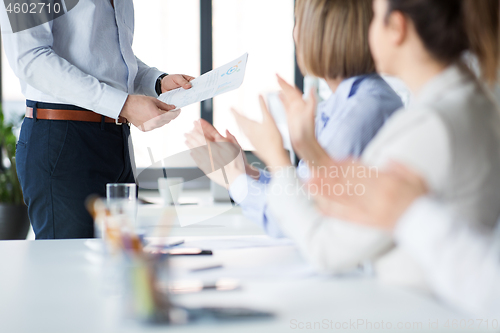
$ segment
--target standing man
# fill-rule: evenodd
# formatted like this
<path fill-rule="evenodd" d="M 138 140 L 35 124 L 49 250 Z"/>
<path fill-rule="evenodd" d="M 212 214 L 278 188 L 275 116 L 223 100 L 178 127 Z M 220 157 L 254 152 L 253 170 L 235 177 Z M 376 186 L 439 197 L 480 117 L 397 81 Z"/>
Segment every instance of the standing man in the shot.
<path fill-rule="evenodd" d="M 163 126 L 178 116 L 180 111 L 172 111 L 175 107 L 161 102 L 156 98 L 160 93 L 180 87 L 190 89 L 192 77 L 184 75 L 168 75 L 144 64 L 133 54 L 134 10 L 132 0 L 73 0 L 65 2 L 66 13 L 31 28 L 19 29 L 19 18 L 23 19 L 22 1 L 3 1 L 6 5 L 0 4 L 0 21 L 5 50 L 10 64 L 20 81 L 23 93 L 27 100 L 26 116 L 22 127 L 16 155 L 18 173 L 33 228 L 37 239 L 90 238 L 94 236 L 93 222 L 83 203 L 89 194 L 105 195 L 105 183 L 135 183 L 132 170 L 133 156 L 129 156 L 128 140 L 130 133 L 129 122 L 144 131 Z M 44 1 L 54 13 L 60 0 Z M 13 2 L 19 3 L 17 18 L 13 18 Z M 26 0 L 28 4 L 42 2 Z"/>

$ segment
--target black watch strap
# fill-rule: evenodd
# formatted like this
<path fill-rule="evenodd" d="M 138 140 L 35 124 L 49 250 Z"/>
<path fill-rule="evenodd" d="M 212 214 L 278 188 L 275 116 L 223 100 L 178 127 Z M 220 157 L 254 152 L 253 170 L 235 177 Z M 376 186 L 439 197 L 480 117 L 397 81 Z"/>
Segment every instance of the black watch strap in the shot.
<path fill-rule="evenodd" d="M 161 84 L 164 77 L 168 76 L 169 75 L 165 73 L 161 75 L 160 75 L 157 79 L 155 87 L 156 92 L 159 97 L 162 93 Z"/>

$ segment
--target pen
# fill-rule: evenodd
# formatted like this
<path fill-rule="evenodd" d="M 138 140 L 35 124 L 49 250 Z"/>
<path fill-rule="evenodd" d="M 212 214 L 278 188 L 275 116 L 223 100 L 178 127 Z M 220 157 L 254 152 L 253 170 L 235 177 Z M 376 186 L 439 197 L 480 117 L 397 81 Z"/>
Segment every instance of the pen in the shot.
<path fill-rule="evenodd" d="M 148 245 L 151 247 L 158 249 L 166 249 L 176 247 L 184 244 L 186 242 L 183 240 L 182 240 L 168 244 L 154 244 Z"/>
<path fill-rule="evenodd" d="M 169 244 L 168 244 L 164 247 L 170 248 L 174 247 L 179 246 L 185 243 L 185 241 L 184 240 L 180 240 L 180 241 Z"/>
<path fill-rule="evenodd" d="M 223 268 L 223 265 L 218 264 L 220 265 L 215 265 L 203 267 L 192 269 L 191 270 L 192 273 L 204 271 L 215 269 Z"/>
<path fill-rule="evenodd" d="M 239 281 L 231 279 L 220 279 L 214 282 L 208 282 L 193 280 L 195 281 L 175 281 L 167 286 L 168 290 L 173 294 L 180 294 L 195 293 L 203 291 L 211 290 L 220 291 L 233 291 L 241 289 Z"/>

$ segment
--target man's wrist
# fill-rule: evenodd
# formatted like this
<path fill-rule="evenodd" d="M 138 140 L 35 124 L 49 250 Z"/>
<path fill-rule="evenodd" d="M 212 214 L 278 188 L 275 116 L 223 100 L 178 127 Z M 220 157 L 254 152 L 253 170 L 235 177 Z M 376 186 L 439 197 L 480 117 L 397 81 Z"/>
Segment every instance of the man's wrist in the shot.
<path fill-rule="evenodd" d="M 127 100 L 129 95 L 127 93 L 107 85 L 105 85 L 103 94 L 97 105 L 94 110 L 96 112 L 100 114 L 117 120 L 119 116 L 122 111 Z"/>
<path fill-rule="evenodd" d="M 162 82 L 163 78 L 164 78 L 169 75 L 165 73 L 164 73 L 157 78 L 155 86 L 155 90 L 158 96 L 160 96 L 162 93 Z"/>
<path fill-rule="evenodd" d="M 130 102 L 131 98 L 132 95 L 128 95 L 122 108 L 120 112 L 118 117 L 122 117 L 126 119 L 127 119 L 127 115 L 128 115 L 127 111 L 128 111 L 127 107 L 127 103 Z"/>

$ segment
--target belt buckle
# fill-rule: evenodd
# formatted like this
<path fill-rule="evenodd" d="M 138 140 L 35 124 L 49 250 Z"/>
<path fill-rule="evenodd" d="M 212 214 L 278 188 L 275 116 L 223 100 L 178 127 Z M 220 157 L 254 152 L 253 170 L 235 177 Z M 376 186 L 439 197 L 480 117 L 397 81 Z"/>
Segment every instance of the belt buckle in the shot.
<path fill-rule="evenodd" d="M 124 124 L 127 124 L 130 128 L 131 124 L 126 118 L 119 116 L 116 120 L 115 118 L 115 123 L 116 125 L 120 125 L 120 126 Z M 120 120 L 120 119 L 122 119 L 121 123 Z"/>

